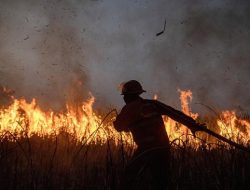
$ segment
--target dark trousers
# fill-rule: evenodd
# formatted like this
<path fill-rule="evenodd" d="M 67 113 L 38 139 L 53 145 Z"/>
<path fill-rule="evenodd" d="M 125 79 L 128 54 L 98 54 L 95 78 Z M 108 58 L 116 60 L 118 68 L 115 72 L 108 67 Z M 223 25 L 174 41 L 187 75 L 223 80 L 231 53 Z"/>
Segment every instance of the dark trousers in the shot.
<path fill-rule="evenodd" d="M 136 190 L 142 189 L 144 190 L 149 189 L 160 190 L 164 190 L 168 189 L 169 183 L 169 179 L 170 175 L 169 170 L 170 152 L 168 147 L 164 146 L 159 147 L 145 148 L 138 148 L 135 152 L 130 162 L 126 166 L 120 189 L 129 190 L 138 189 Z"/>

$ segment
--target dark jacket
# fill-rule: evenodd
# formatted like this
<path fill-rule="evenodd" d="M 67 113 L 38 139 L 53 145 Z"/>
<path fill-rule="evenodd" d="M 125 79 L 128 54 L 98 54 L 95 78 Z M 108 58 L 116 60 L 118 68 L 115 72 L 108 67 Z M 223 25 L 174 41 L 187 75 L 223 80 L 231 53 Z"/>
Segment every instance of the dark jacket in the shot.
<path fill-rule="evenodd" d="M 128 104 L 124 106 L 114 122 L 114 126 L 117 131 L 131 132 L 134 140 L 138 147 L 143 147 L 148 148 L 156 146 L 164 146 L 169 144 L 169 141 L 162 117 L 162 115 L 166 115 L 174 120 L 183 124 L 188 127 L 192 127 L 195 122 L 192 118 L 179 111 L 156 100 L 150 100 L 139 98 L 139 99 Z"/>

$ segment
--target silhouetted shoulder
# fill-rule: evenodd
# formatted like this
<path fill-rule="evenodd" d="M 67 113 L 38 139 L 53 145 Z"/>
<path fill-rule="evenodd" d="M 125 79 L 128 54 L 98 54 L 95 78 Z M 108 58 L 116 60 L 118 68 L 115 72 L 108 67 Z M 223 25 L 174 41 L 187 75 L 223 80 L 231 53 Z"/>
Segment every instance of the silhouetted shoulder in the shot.
<path fill-rule="evenodd" d="M 156 109 L 160 109 L 161 110 L 162 109 L 171 108 L 171 107 L 157 100 L 148 99 L 144 99 L 144 104 L 148 106 L 154 107 Z"/>
<path fill-rule="evenodd" d="M 179 116 L 181 116 L 185 115 L 181 112 L 168 105 L 165 104 L 157 100 L 145 100 L 145 105 L 146 105 L 148 106 L 144 106 L 148 109 L 154 110 L 154 112 L 156 112 L 161 115 L 166 115 L 172 118 L 173 119 L 179 119 L 178 115 Z"/>
<path fill-rule="evenodd" d="M 143 101 L 143 105 L 141 111 L 141 115 L 142 113 L 143 117 L 150 117 L 156 115 L 161 115 L 160 108 L 159 110 L 160 106 L 160 102 L 156 100 L 154 100 L 144 99 Z"/>

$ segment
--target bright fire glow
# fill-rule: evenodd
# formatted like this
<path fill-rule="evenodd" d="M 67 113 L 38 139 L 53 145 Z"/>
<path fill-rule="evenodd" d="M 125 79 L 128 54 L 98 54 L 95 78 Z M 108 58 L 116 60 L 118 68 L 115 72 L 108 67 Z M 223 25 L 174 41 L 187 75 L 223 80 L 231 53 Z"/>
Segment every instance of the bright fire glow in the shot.
<path fill-rule="evenodd" d="M 28 103 L 25 99 L 16 99 L 12 96 L 13 102 L 10 106 L 0 109 L 0 133 L 1 137 L 6 136 L 12 140 L 16 140 L 15 138 L 25 137 L 30 137 L 35 134 L 41 137 L 58 135 L 62 132 L 66 132 L 74 136 L 79 142 L 86 143 L 105 143 L 108 139 L 112 139 L 117 144 L 122 137 L 128 144 L 133 144 L 131 134 L 127 133 L 122 133 L 122 135 L 113 128 L 112 122 L 115 118 L 115 113 L 111 114 L 104 119 L 105 116 L 98 115 L 93 109 L 93 104 L 95 100 L 92 95 L 86 102 L 83 102 L 77 112 L 67 104 L 67 111 L 62 113 L 56 113 L 52 111 L 43 111 L 38 105 L 35 99 Z M 217 121 L 216 132 L 218 132 L 222 135 L 234 141 L 243 143 L 248 145 L 250 137 L 250 121 L 245 119 L 239 119 L 234 111 L 223 111 Z M 190 130 L 186 127 L 164 116 L 163 118 L 170 141 L 179 140 L 179 143 L 188 140 L 192 142 L 194 146 L 200 145 L 200 141 L 192 136 Z M 196 120 L 200 116 L 196 113 L 192 113 L 189 103 L 192 99 L 192 94 L 191 90 L 185 91 L 178 90 L 180 94 L 181 107 L 183 112 Z M 213 126 L 209 126 L 207 127 L 213 130 Z M 153 98 L 157 100 L 157 95 Z"/>
<path fill-rule="evenodd" d="M 35 134 L 41 137 L 50 136 L 56 136 L 62 132 L 66 132 L 72 135 L 81 142 L 88 143 L 103 143 L 110 139 L 111 139 L 117 143 L 122 136 L 116 132 L 112 125 L 112 122 L 114 118 L 114 113 L 112 118 L 109 118 L 108 122 L 102 125 L 102 117 L 96 114 L 93 110 L 94 97 L 92 95 L 90 99 L 85 102 L 83 102 L 80 108 L 77 112 L 69 106 L 67 106 L 67 111 L 64 113 L 55 113 L 52 111 L 45 112 L 41 110 L 34 99 L 29 103 L 24 99 L 14 99 L 14 102 L 8 108 L 0 109 L 0 135 L 6 135 L 10 138 L 15 137 L 19 138 L 24 136 L 29 137 Z M 132 142 L 131 138 L 129 134 L 122 134 L 128 142 Z"/>

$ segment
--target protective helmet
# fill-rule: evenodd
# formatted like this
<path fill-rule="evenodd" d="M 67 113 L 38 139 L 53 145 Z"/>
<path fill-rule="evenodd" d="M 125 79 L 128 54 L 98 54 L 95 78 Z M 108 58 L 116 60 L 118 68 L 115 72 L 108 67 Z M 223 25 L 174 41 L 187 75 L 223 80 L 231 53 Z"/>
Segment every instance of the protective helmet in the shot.
<path fill-rule="evenodd" d="M 131 80 L 127 82 L 122 85 L 122 91 L 121 95 L 133 94 L 137 94 L 139 95 L 147 91 L 143 90 L 143 89 L 141 85 L 138 81 L 134 80 Z"/>

